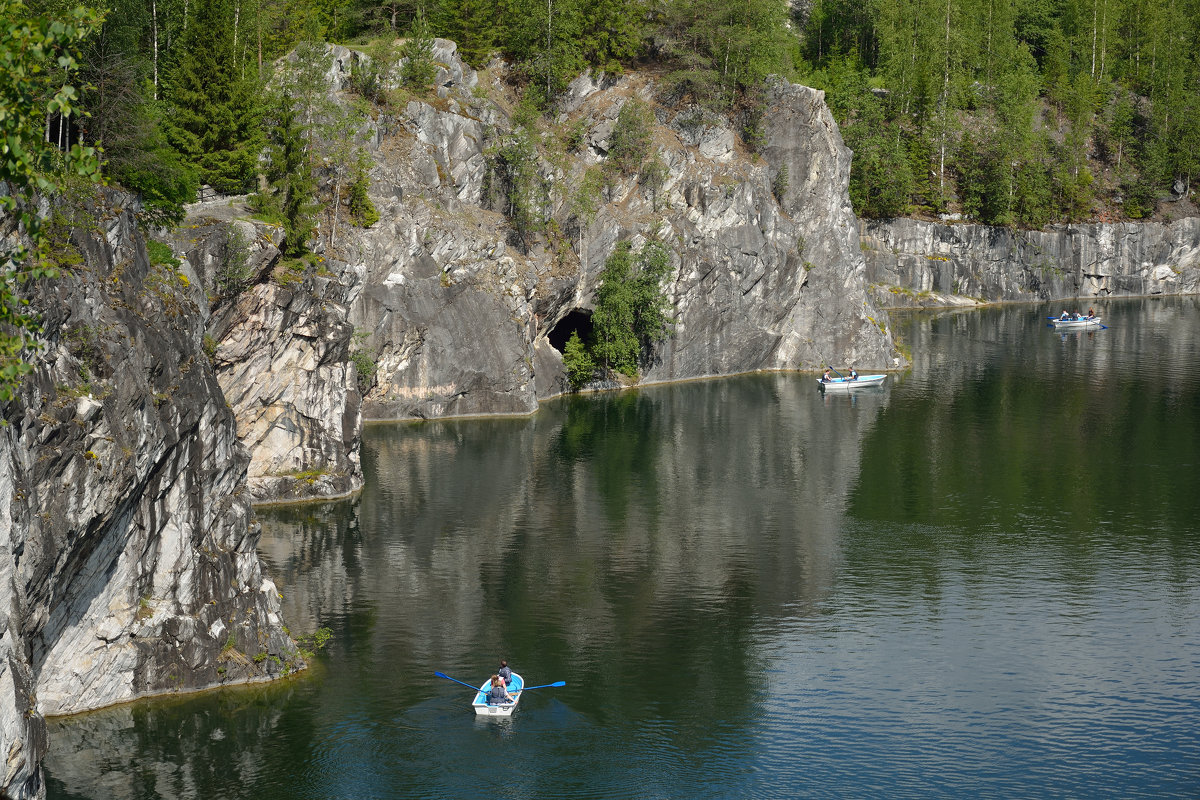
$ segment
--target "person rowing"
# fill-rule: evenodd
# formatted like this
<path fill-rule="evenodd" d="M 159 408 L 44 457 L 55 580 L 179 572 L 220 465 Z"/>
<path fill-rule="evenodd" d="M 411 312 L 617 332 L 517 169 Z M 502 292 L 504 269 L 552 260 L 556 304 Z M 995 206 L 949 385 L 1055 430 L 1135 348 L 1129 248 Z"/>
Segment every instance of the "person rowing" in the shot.
<path fill-rule="evenodd" d="M 833 379 L 829 368 L 826 368 L 822 376 L 821 381 L 825 383 L 832 382 Z"/>
<path fill-rule="evenodd" d="M 504 679 L 498 674 L 492 676 L 491 681 L 491 686 L 488 693 L 487 702 L 490 705 L 500 705 L 515 702 L 515 698 L 508 692 Z"/>

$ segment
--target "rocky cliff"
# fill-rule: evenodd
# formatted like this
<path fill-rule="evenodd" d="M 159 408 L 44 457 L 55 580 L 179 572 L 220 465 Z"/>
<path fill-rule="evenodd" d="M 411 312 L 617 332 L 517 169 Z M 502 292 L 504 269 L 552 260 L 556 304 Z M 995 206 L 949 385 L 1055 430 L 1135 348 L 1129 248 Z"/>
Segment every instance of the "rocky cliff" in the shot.
<path fill-rule="evenodd" d="M 543 235 L 521 246 L 494 195 L 496 152 L 515 127 L 502 65 L 480 75 L 461 64 L 450 41 L 437 40 L 437 98 L 410 101 L 395 119 L 383 115 L 372 122 L 372 196 L 382 216 L 377 225 L 356 234 L 354 247 L 364 267 L 364 286 L 349 314 L 354 327 L 369 333 L 368 345 L 379 362 L 375 385 L 364 399 L 364 415 L 381 419 L 532 412 L 540 400 L 567 390 L 560 349 L 567 333 L 591 314 L 600 270 L 619 241 L 658 238 L 671 250 L 673 268 L 667 289 L 676 315 L 672 331 L 656 348 L 639 381 L 648 383 L 759 370 L 814 369 L 829 358 L 873 368 L 893 366 L 895 355 L 886 320 L 867 297 L 865 269 L 847 191 L 850 157 L 819 91 L 781 83 L 771 87 L 761 122 L 761 153 L 748 152 L 728 120 L 695 108 L 667 109 L 653 104 L 659 88 L 645 75 L 598 83 L 584 76 L 573 84 L 557 120 L 536 123 L 537 168 L 543 190 Z M 661 183 L 610 170 L 594 216 L 573 213 L 572 194 L 593 167 L 605 165 L 621 107 L 638 99 L 653 109 L 649 155 L 667 168 Z M 351 73 L 364 56 L 334 47 L 335 75 Z M 567 130 L 579 131 L 584 145 L 572 151 L 561 140 Z"/>
<path fill-rule="evenodd" d="M 205 340 L 221 391 L 234 414 L 239 439 L 249 450 L 248 489 L 253 502 L 273 502 L 345 495 L 361 487 L 362 473 L 357 456 L 361 424 L 360 399 L 355 370 L 349 359 L 354 330 L 347 319 L 349 306 L 362 287 L 361 267 L 339 261 L 281 264 L 279 248 L 282 235 L 279 227 L 244 218 L 248 211 L 238 203 L 219 201 L 192 206 L 185 224 L 170 234 L 171 246 L 207 288 L 213 304 L 199 304 L 206 319 Z"/>
<path fill-rule="evenodd" d="M 1056 227 L 1043 231 L 1023 231 L 969 224 L 946 225 L 915 220 L 866 221 L 861 224 L 861 240 L 875 300 L 883 306 L 970 304 L 999 301 L 1031 301 L 1137 295 L 1200 293 L 1200 218 L 1185 218 L 1170 224 L 1149 223 L 1083 224 Z"/>
<path fill-rule="evenodd" d="M 70 273 L 37 286 L 32 304 L 43 317 L 44 339 L 36 371 L 27 379 L 18 398 L 4 406 L 0 440 L 0 748 L 6 756 L 3 796 L 36 797 L 42 794 L 39 762 L 45 747 L 43 715 L 68 714 L 152 694 L 267 679 L 304 666 L 279 617 L 279 594 L 261 570 L 246 484 L 247 455 L 203 344 L 205 294 L 199 277 L 182 265 L 151 262 L 124 197 L 110 192 L 101 203 L 68 219 L 54 211 L 55 255 Z"/>
<path fill-rule="evenodd" d="M 355 134 L 370 158 L 370 196 L 381 218 L 367 229 L 335 226 L 329 207 L 311 244 L 317 259 L 284 264 L 278 256 L 279 232 L 251 218 L 240 198 L 198 204 L 169 239 L 174 250 L 216 295 L 206 327 L 216 373 L 250 454 L 249 488 L 255 502 L 336 496 L 361 486 L 357 438 L 362 420 L 533 413 L 540 401 L 568 390 L 560 349 L 571 331 L 588 327 L 600 271 L 619 242 L 659 239 L 673 255 L 667 288 L 675 322 L 635 382 L 649 383 L 760 370 L 814 369 L 828 360 L 881 369 L 898 363 L 885 316 L 871 302 L 847 191 L 850 157 L 819 91 L 779 82 L 768 88 L 758 152 L 749 151 L 729 120 L 697 108 L 659 108 L 655 81 L 642 75 L 607 81 L 582 77 L 571 86 L 556 120 L 525 121 L 540 215 L 535 235 L 519 237 L 510 218 L 501 153 L 518 132 L 513 91 L 499 62 L 479 74 L 459 60 L 453 42 L 436 40 L 436 91 L 400 106 L 375 106 Z M 661 181 L 606 168 L 620 109 L 634 101 L 652 110 L 646 159 L 663 166 Z M 329 101 L 346 109 L 353 103 L 351 75 L 370 66 L 366 55 L 330 45 L 326 76 Z M 230 241 L 247 241 L 245 289 L 224 297 L 222 271 L 229 268 Z M 591 213 L 578 212 L 577 187 L 599 172 L 605 184 Z M 376 368 L 363 397 L 350 360 L 352 348 Z M 398 65 L 382 74 L 383 85 L 397 86 Z"/>

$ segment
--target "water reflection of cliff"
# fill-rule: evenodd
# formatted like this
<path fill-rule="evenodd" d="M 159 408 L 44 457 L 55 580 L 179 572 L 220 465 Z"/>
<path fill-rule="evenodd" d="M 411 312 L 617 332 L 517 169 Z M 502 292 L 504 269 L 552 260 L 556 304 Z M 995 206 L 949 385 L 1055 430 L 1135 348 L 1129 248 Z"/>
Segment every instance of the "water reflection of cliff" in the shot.
<path fill-rule="evenodd" d="M 1070 531 L 1119 530 L 1118 546 L 1129 547 L 1148 538 L 1166 546 L 1188 530 L 1200 506 L 1194 484 L 1200 390 L 1196 369 L 1200 359 L 1200 298 L 1130 298 L 1093 304 L 1109 327 L 1103 330 L 1063 333 L 1046 328 L 1045 316 L 1062 307 L 1005 306 L 961 314 L 914 314 L 901 328 L 915 355 L 912 377 L 863 442 L 862 487 L 850 499 L 855 517 L 944 527 L 957 532 L 956 538 L 941 537 L 941 546 L 988 547 L 1005 537 L 1037 537 L 1043 550 L 1076 547 Z"/>
<path fill-rule="evenodd" d="M 50 796 L 58 798 L 105 798 L 115 800 L 134 798 L 208 798 L 237 796 L 265 770 L 264 745 L 283 728 L 297 725 L 296 708 L 288 703 L 296 687 L 285 684 L 269 686 L 247 686 L 181 699 L 151 699 L 77 716 L 48 720 L 48 731 L 51 747 L 47 762 Z"/>
<path fill-rule="evenodd" d="M 691 668 L 699 680 L 720 683 L 730 703 L 743 703 L 756 689 L 746 638 L 754 626 L 774 617 L 804 612 L 830 587 L 839 557 L 838 533 L 847 492 L 857 476 L 860 440 L 887 399 L 887 391 L 821 401 L 812 377 L 776 375 L 652 388 L 638 392 L 569 398 L 546 405 L 534 418 L 437 422 L 369 428 L 364 443 L 365 491 L 356 503 L 264 514 L 263 555 L 284 595 L 284 613 L 294 628 L 330 624 L 358 630 L 378 657 L 399 664 L 475 665 L 501 648 L 555 677 L 569 673 L 575 681 L 622 678 L 627 706 L 640 705 L 639 674 L 669 674 L 690 664 L 721 663 L 723 672 Z M 686 693 L 705 688 L 655 684 L 653 691 Z"/>

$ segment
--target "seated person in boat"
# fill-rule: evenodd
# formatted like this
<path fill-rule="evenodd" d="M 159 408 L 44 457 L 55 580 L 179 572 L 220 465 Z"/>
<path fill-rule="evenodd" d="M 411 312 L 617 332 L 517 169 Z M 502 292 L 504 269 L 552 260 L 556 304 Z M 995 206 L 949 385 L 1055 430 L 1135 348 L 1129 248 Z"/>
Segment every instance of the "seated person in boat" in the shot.
<path fill-rule="evenodd" d="M 857 380 L 859 376 L 855 368 L 852 366 L 849 371 L 848 380 Z"/>
<path fill-rule="evenodd" d="M 515 702 L 515 698 L 508 692 L 503 678 L 497 674 L 492 676 L 491 681 L 491 686 L 487 698 L 488 705 L 498 705 Z"/>
<path fill-rule="evenodd" d="M 506 660 L 502 659 L 497 674 L 503 679 L 506 686 L 512 683 L 512 671 L 508 666 Z"/>
<path fill-rule="evenodd" d="M 824 382 L 830 382 L 833 380 L 831 374 L 831 370 L 828 368 L 826 368 L 822 376 L 821 381 Z"/>
<path fill-rule="evenodd" d="M 1090 307 L 1086 318 L 1090 320 L 1095 318 L 1094 310 Z"/>
<path fill-rule="evenodd" d="M 1070 319 L 1070 313 L 1065 309 L 1061 312 L 1060 319 L 1062 320 L 1066 320 Z"/>

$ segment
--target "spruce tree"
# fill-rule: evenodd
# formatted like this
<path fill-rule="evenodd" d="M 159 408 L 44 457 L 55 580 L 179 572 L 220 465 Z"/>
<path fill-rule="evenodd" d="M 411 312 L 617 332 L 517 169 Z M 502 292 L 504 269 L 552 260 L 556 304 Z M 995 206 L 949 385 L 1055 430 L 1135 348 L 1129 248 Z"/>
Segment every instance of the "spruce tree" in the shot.
<path fill-rule="evenodd" d="M 247 77 L 234 48 L 234 7 L 231 0 L 194 0 L 194 9 L 181 45 L 182 55 L 170 83 L 169 96 L 173 111 L 168 131 L 171 142 L 197 171 L 201 180 L 223 193 L 243 192 L 251 186 L 259 143 L 258 91 L 253 77 Z"/>
<path fill-rule="evenodd" d="M 294 257 L 302 254 L 307 248 L 307 242 L 315 226 L 315 205 L 316 183 L 313 177 L 311 160 L 306 148 L 305 131 L 290 93 L 285 91 L 275 100 L 271 123 L 271 137 L 266 176 L 270 182 L 273 196 L 269 204 L 276 206 L 283 221 L 285 235 L 282 250 L 285 255 Z"/>

